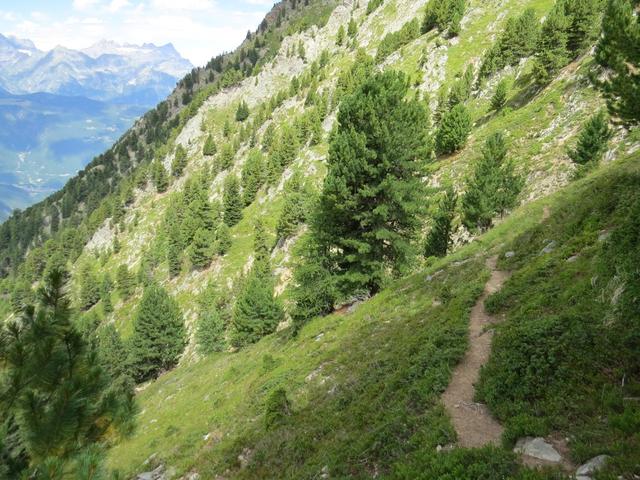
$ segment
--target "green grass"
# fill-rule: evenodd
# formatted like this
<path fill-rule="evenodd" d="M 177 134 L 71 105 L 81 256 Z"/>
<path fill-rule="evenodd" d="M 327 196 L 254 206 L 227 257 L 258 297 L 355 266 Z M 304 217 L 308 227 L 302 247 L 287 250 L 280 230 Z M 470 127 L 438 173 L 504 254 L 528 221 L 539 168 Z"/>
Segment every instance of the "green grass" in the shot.
<path fill-rule="evenodd" d="M 640 170 L 637 156 L 595 173 L 554 198 L 549 219 L 507 243 L 502 250 L 516 252 L 510 260 L 502 257 L 501 267 L 515 272 L 502 291 L 488 299 L 487 306 L 492 311 L 506 315 L 507 321 L 498 328 L 491 360 L 482 373 L 479 396 L 506 425 L 505 441 L 508 445 L 521 435 L 535 435 L 558 432 L 571 439 L 569 444 L 574 461 L 580 463 L 596 455 L 605 453 L 614 456 L 611 473 L 622 474 L 637 473 L 637 463 L 640 458 L 640 406 L 634 399 L 640 395 L 640 361 L 638 355 L 638 341 L 637 270 L 637 260 L 640 256 L 637 215 L 640 208 Z M 551 253 L 540 253 L 552 241 L 557 243 Z M 610 240 L 602 241 L 602 232 L 611 232 Z"/>

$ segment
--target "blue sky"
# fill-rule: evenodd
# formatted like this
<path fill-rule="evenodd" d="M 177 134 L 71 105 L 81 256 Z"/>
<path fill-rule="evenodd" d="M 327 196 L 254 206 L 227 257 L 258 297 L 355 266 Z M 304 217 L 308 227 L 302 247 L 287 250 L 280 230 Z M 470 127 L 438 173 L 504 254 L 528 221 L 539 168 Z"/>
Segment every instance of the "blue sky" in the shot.
<path fill-rule="evenodd" d="M 275 0 L 0 0 L 0 33 L 30 39 L 41 49 L 46 50 L 58 45 L 76 49 L 87 47 L 103 39 L 138 44 L 149 42 L 157 44 L 173 43 L 178 51 L 196 65 L 203 65 L 214 55 L 235 48 L 242 40 L 249 29 L 253 31 L 273 4 Z"/>

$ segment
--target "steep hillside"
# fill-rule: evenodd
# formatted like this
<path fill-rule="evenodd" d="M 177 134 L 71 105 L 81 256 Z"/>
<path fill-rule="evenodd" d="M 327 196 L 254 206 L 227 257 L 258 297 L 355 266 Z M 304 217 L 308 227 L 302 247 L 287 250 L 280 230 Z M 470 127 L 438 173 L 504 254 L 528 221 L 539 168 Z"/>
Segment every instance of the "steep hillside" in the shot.
<path fill-rule="evenodd" d="M 574 145 L 606 106 L 600 84 L 605 75 L 593 56 L 604 5 L 594 1 L 589 34 L 577 35 L 562 18 L 565 3 L 552 0 L 373 0 L 367 2 L 288 2 L 277 6 L 240 50 L 211 64 L 212 84 L 198 71 L 186 78 L 168 100 L 146 117 L 146 160 L 131 169 L 111 192 L 103 191 L 90 217 L 70 215 L 80 234 L 61 233 L 20 259 L 31 240 L 13 247 L 0 314 L 30 302 L 43 274 L 64 266 L 71 272 L 70 294 L 82 331 L 111 356 L 105 365 L 137 383 L 136 430 L 124 440 L 108 435 L 107 466 L 123 479 L 145 471 L 146 478 L 317 478 L 534 479 L 569 478 L 584 461 L 605 454 L 606 466 L 588 479 L 632 478 L 640 473 L 638 327 L 638 204 L 640 138 L 636 129 L 605 120 L 595 161 L 581 166 Z M 385 264 L 379 278 L 368 283 L 344 266 L 371 247 L 350 238 L 338 247 L 319 248 L 321 208 L 352 185 L 330 176 L 345 165 L 335 163 L 367 139 L 404 139 L 403 132 L 389 132 L 398 105 L 420 118 L 431 117 L 423 150 L 428 151 L 412 186 L 427 186 L 413 202 L 425 208 L 414 220 L 419 234 L 405 245 L 406 262 L 400 266 Z M 389 119 L 374 116 L 377 80 L 403 95 L 390 107 Z M 160 354 L 148 345 L 155 334 L 180 355 Z M 348 131 L 351 118 L 374 124 L 374 132 Z M 429 240 L 440 227 L 447 231 L 443 249 L 435 250 Z M 576 50 L 554 57 L 554 34 Z M 5 238 L 25 234 L 10 221 Z M 359 99 L 374 119 L 358 117 Z M 383 229 L 376 239 L 392 243 L 394 237 Z M 472 195 L 497 188 L 474 205 Z M 332 272 L 320 262 L 337 257 Z M 365 181 L 378 172 L 366 164 Z M 152 319 L 163 317 L 167 323 L 157 329 Z M 354 278 L 357 289 L 342 286 Z M 369 228 L 365 220 L 351 230 Z M 481 212 L 491 200 L 498 206 Z"/>

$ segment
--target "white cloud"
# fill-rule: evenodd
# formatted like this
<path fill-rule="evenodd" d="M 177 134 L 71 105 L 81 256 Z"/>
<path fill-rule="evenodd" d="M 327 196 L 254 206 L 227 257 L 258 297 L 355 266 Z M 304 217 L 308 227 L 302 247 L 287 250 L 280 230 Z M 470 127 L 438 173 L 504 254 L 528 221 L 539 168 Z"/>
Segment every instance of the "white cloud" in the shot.
<path fill-rule="evenodd" d="M 99 3 L 98 0 L 73 0 L 73 8 L 77 10 L 84 10 L 97 5 Z"/>
<path fill-rule="evenodd" d="M 73 0 L 74 16 L 72 10 L 51 12 L 47 11 L 49 18 L 24 17 L 2 25 L 2 12 L 0 12 L 0 32 L 30 39 L 41 49 L 48 50 L 59 44 L 74 49 L 83 49 L 103 39 L 132 44 L 153 43 L 160 45 L 172 43 L 181 54 L 197 65 L 203 65 L 212 57 L 224 51 L 231 51 L 242 42 L 248 30 L 255 30 L 274 0 L 244 0 L 245 7 L 249 2 L 255 6 L 242 10 L 237 2 L 218 2 L 211 0 Z"/>

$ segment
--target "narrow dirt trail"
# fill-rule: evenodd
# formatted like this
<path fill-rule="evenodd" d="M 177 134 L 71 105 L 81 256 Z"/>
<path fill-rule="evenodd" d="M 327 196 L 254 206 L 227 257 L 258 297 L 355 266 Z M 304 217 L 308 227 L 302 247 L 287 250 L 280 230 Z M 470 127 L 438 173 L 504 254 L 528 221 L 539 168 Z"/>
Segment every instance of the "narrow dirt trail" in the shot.
<path fill-rule="evenodd" d="M 472 309 L 470 318 L 469 331 L 469 347 L 462 361 L 458 364 L 453 373 L 451 382 L 441 398 L 451 418 L 458 437 L 457 446 L 471 448 L 500 443 L 503 428 L 491 415 L 485 405 L 474 402 L 475 384 L 478 380 L 480 369 L 489 359 L 493 333 L 484 329 L 499 320 L 486 313 L 484 306 L 484 300 L 491 294 L 501 289 L 502 285 L 509 278 L 509 273 L 496 269 L 497 257 L 490 257 L 486 263 L 491 272 L 491 276 L 485 285 L 484 291 Z"/>

